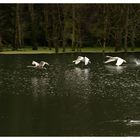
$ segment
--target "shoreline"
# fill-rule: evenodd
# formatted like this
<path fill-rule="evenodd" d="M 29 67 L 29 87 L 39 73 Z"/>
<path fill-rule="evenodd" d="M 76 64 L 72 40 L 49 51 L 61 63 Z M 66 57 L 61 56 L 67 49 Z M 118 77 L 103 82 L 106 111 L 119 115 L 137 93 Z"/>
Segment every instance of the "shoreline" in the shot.
<path fill-rule="evenodd" d="M 140 53 L 140 51 L 126 51 L 128 52 L 120 51 L 116 52 L 108 51 L 103 52 L 101 51 L 95 51 L 97 52 L 93 51 L 88 51 L 74 52 L 57 52 L 59 53 L 51 52 L 22 52 L 18 51 L 20 52 L 16 52 L 10 51 L 12 52 L 3 51 L 5 52 L 0 52 L 0 55 L 19 55 L 17 54 L 22 55 L 34 55 L 39 54 L 37 55 L 46 54 L 50 54 L 48 55 L 53 54 L 78 54 L 87 53 L 91 53 L 92 54 L 97 53 L 102 54 L 100 53 L 104 54 L 103 53 L 105 54 L 110 53 L 111 54 L 126 53 Z"/>
<path fill-rule="evenodd" d="M 120 50 L 116 52 L 114 50 L 114 48 L 106 47 L 107 48 L 103 51 L 105 52 L 103 52 L 102 48 L 90 48 L 92 47 L 86 48 L 82 48 L 81 51 L 72 51 L 71 48 L 66 48 L 65 52 L 63 52 L 63 48 L 59 48 L 59 52 L 56 53 L 54 48 L 53 47 L 50 51 L 49 48 L 45 48 L 41 47 L 39 48 L 37 49 L 39 50 L 33 50 L 30 48 L 25 48 L 14 51 L 9 49 L 4 48 L 0 53 L 0 55 L 4 55 L 8 54 L 6 55 L 13 54 L 28 54 L 26 55 L 31 54 L 74 54 L 79 53 L 77 54 L 84 53 L 106 53 L 104 54 L 109 53 L 114 53 L 114 54 L 121 53 L 140 53 L 140 48 L 134 48 L 136 49 L 132 51 L 131 48 L 128 48 L 128 51 L 126 52 L 124 50 Z"/>

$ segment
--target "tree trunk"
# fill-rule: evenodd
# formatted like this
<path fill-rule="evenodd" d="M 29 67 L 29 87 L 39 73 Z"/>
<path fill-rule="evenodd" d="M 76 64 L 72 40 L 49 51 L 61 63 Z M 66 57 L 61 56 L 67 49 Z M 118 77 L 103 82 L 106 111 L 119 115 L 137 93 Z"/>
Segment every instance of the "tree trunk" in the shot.
<path fill-rule="evenodd" d="M 16 4 L 15 18 L 15 29 L 14 33 L 15 31 L 14 38 L 14 43 L 13 50 L 18 50 L 16 49 L 21 48 L 22 45 L 22 41 L 21 37 L 22 39 L 21 34 L 21 29 L 20 16 L 20 5 L 18 4 Z"/>
<path fill-rule="evenodd" d="M 63 24 L 63 45 L 62 43 L 63 47 L 63 52 L 65 52 L 66 40 L 66 8 L 64 4 L 63 9 L 63 13 L 64 17 Z"/>
<path fill-rule="evenodd" d="M 131 46 L 132 44 L 131 50 L 134 51 L 135 47 L 135 28 L 133 28 L 131 38 Z"/>
<path fill-rule="evenodd" d="M 128 25 L 129 11 L 129 5 L 126 5 L 126 12 L 125 25 L 125 30 L 124 43 L 124 51 L 127 52 L 128 42 Z"/>
<path fill-rule="evenodd" d="M 104 12 L 103 10 L 104 14 L 103 13 L 104 17 L 104 23 L 103 36 L 103 54 L 105 52 L 106 42 L 107 34 L 107 30 L 108 16 L 108 11 L 107 7 L 108 9 L 107 5 L 104 5 Z"/>
<path fill-rule="evenodd" d="M 116 51 L 121 50 L 122 43 L 121 39 L 122 41 L 122 31 L 118 29 L 117 30 L 115 33 L 115 51 L 118 52 Z"/>
<path fill-rule="evenodd" d="M 53 22 L 53 26 L 52 31 L 53 29 L 52 33 L 53 31 L 53 37 L 52 35 L 53 39 L 53 45 L 55 49 L 55 52 L 58 53 L 59 49 L 58 48 L 59 44 L 58 39 L 58 12 L 57 5 L 54 5 L 53 7 L 52 16 Z"/>
<path fill-rule="evenodd" d="M 75 51 L 75 5 L 72 5 L 72 51 Z"/>
<path fill-rule="evenodd" d="M 33 4 L 29 4 L 29 10 L 31 22 L 31 38 L 32 46 L 32 50 L 37 50 L 38 49 L 36 39 L 36 25 L 35 20 L 34 9 L 34 5 Z"/>
<path fill-rule="evenodd" d="M 77 51 L 80 52 L 81 52 L 82 44 L 82 37 L 81 30 L 80 21 L 78 24 L 78 40 L 77 38 L 78 42 L 78 45 L 77 48 L 78 46 Z"/>
<path fill-rule="evenodd" d="M 52 35 L 52 16 L 49 12 L 50 7 L 49 6 L 45 4 L 44 7 L 44 23 L 45 21 L 44 25 L 45 39 L 45 44 L 47 41 L 49 49 L 50 51 L 52 48 L 52 39 L 51 41 Z"/>
<path fill-rule="evenodd" d="M 2 51 L 3 47 L 2 41 L 2 37 L 0 33 L 0 53 Z"/>

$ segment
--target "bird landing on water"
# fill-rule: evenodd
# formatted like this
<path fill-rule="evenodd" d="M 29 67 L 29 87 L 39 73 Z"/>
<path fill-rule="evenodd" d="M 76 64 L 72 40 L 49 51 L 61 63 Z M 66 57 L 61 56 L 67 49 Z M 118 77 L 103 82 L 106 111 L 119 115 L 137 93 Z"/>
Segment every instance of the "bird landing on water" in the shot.
<path fill-rule="evenodd" d="M 46 69 L 45 65 L 49 65 L 47 62 L 43 61 L 42 61 L 39 63 L 35 61 L 32 61 L 32 66 L 26 66 L 29 67 L 39 69 Z"/>
<path fill-rule="evenodd" d="M 114 65 L 118 66 L 123 65 L 121 64 L 126 63 L 126 60 L 123 59 L 119 57 L 106 56 L 106 58 L 110 58 L 108 60 L 103 63 L 108 63 L 116 61 L 116 64 Z"/>
<path fill-rule="evenodd" d="M 90 58 L 88 58 L 85 56 L 86 57 L 80 56 L 78 56 L 78 58 L 72 62 L 76 64 L 76 65 L 80 63 L 80 62 L 84 62 L 84 64 L 85 66 L 89 64 L 90 63 L 92 62 L 88 59 Z"/>

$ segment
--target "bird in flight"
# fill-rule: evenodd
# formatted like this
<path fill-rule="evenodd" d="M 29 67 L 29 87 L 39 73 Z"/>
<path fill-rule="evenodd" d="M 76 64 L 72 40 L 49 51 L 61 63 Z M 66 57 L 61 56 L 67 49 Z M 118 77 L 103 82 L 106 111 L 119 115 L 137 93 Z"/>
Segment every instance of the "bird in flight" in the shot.
<path fill-rule="evenodd" d="M 35 61 L 32 61 L 32 66 L 26 66 L 29 67 L 40 69 L 45 69 L 47 68 L 43 66 L 48 65 L 50 64 L 46 63 L 48 62 L 42 61 L 39 63 Z"/>
<path fill-rule="evenodd" d="M 116 61 L 116 66 L 119 66 L 123 64 L 123 63 L 127 63 L 125 62 L 127 61 L 119 57 L 106 56 L 106 58 L 110 58 L 108 60 L 103 63 L 109 63 L 115 61 Z"/>
<path fill-rule="evenodd" d="M 134 59 L 134 62 L 137 64 L 135 65 L 140 65 L 140 60 L 138 59 Z"/>
<path fill-rule="evenodd" d="M 89 65 L 87 64 L 92 62 L 89 60 L 89 58 L 81 56 L 78 56 L 78 58 L 72 62 L 76 64 L 76 65 L 80 63 L 80 62 L 84 62 L 85 65 Z"/>

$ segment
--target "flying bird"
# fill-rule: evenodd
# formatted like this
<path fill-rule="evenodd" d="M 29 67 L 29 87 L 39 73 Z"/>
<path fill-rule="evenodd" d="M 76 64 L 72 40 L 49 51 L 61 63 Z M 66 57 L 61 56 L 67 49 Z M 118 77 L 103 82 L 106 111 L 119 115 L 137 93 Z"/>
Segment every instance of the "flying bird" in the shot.
<path fill-rule="evenodd" d="M 109 63 L 115 61 L 116 61 L 116 66 L 119 66 L 123 64 L 123 63 L 127 63 L 125 62 L 127 61 L 119 57 L 105 56 L 110 59 L 108 59 L 108 60 L 103 63 Z"/>
<path fill-rule="evenodd" d="M 91 60 L 90 62 L 89 58 L 81 56 L 78 56 L 78 58 L 72 62 L 76 64 L 76 65 L 80 63 L 80 62 L 84 62 L 85 66 L 86 65 L 89 63 L 91 63 Z"/>
<path fill-rule="evenodd" d="M 140 65 L 140 60 L 138 59 L 134 59 L 134 62 L 137 64 L 135 65 Z"/>
<path fill-rule="evenodd" d="M 29 67 L 40 69 L 47 69 L 43 66 L 48 65 L 50 64 L 46 63 L 48 62 L 42 61 L 39 63 L 35 61 L 32 61 L 32 66 L 26 66 Z"/>

